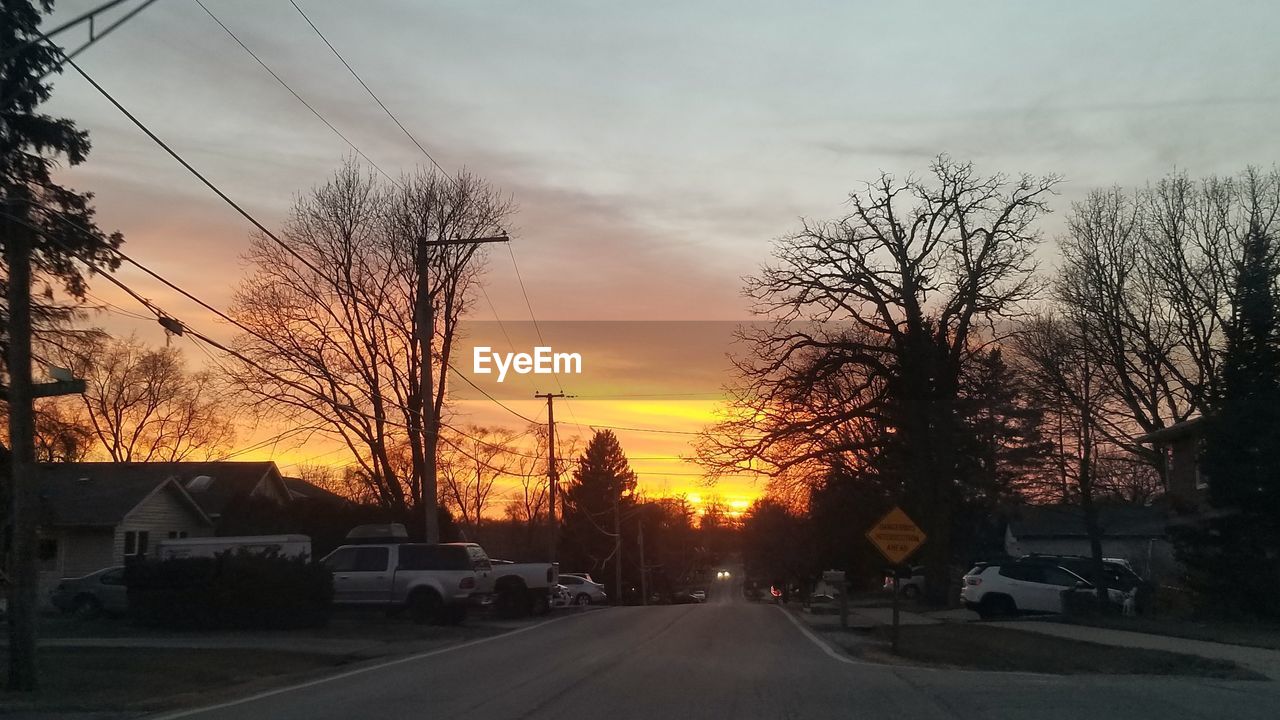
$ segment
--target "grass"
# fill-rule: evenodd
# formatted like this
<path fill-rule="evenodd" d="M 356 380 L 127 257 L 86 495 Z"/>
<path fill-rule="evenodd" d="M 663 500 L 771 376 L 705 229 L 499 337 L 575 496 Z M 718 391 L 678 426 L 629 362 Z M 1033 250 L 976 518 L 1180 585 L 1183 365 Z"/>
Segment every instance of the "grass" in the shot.
<path fill-rule="evenodd" d="M 63 712 L 86 711 L 153 711 L 197 702 L 231 690 L 255 690 L 289 677 L 298 677 L 344 664 L 346 660 L 340 657 L 276 651 L 243 650 L 109 648 L 43 648 L 39 654 L 41 688 L 31 695 L 0 692 L 0 715 L 21 711 Z M 5 649 L 1 655 L 7 667 L 8 653 Z"/>
<path fill-rule="evenodd" d="M 248 635 L 286 639 L 353 639 L 393 643 L 439 640 L 464 637 L 470 639 L 502 631 L 501 627 L 492 625 L 483 613 L 474 613 L 460 626 L 446 626 L 415 623 L 403 612 L 391 618 L 381 609 L 335 609 L 326 627 L 280 631 L 174 631 L 137 625 L 122 617 L 79 618 L 71 616 L 48 616 L 41 618 L 40 638 L 74 639 L 87 638 L 155 638 Z"/>
<path fill-rule="evenodd" d="M 1071 617 L 1063 618 L 1062 622 L 1119 630 L 1276 650 L 1280 650 L 1280 624 L 1261 622 L 1254 623 L 1217 621 L 1196 621 L 1188 619 L 1163 617 L 1130 617 L 1101 615 L 1097 616 Z"/>
<path fill-rule="evenodd" d="M 978 624 L 943 623 L 900 627 L 900 651 L 897 657 L 889 654 L 889 628 L 880 627 L 872 631 L 843 631 L 837 626 L 815 628 L 851 654 L 868 660 L 893 662 L 902 659 L 934 665 L 981 670 L 1033 672 L 1052 674 L 1124 674 L 1192 676 L 1226 679 L 1265 680 L 1263 676 L 1226 661 L 1164 651 L 1117 647 L 1053 637 Z"/>

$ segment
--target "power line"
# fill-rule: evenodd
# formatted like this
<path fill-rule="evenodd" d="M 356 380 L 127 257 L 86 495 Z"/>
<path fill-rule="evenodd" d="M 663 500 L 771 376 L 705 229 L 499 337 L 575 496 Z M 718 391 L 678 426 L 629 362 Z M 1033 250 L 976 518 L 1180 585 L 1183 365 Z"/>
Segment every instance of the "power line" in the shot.
<path fill-rule="evenodd" d="M 396 180 L 384 170 L 380 166 L 349 139 L 328 120 L 312 105 L 298 93 L 251 49 L 221 20 L 208 9 L 201 0 L 195 0 L 196 4 L 211 18 L 247 53 L 269 74 L 297 100 L 341 139 L 355 152 L 391 182 L 398 184 Z"/>
<path fill-rule="evenodd" d="M 650 428 L 625 427 L 599 424 L 569 423 L 575 425 L 588 428 L 594 430 L 606 429 L 610 430 L 667 434 L 695 436 L 704 434 L 699 431 L 686 431 Z"/>
<path fill-rule="evenodd" d="M 372 99 L 429 161 L 437 169 L 447 178 L 451 176 L 426 148 L 380 98 L 306 13 L 294 0 L 290 0 L 291 4 L 312 30 L 322 41 Z M 513 252 L 508 243 L 508 249 L 511 254 L 514 269 L 540 341 L 542 341 L 542 335 L 531 305 Z M 503 323 L 486 291 L 481 288 L 483 293 L 509 345 L 513 345 Z M 499 402 L 460 373 L 464 380 L 498 404 L 522 419 L 528 419 Z M 563 387 L 556 375 L 557 388 L 563 393 Z"/>
<path fill-rule="evenodd" d="M 315 24 L 296 2 L 289 0 L 293 6 L 315 33 L 333 53 L 353 77 L 384 112 L 400 129 L 404 134 L 441 173 L 448 177 L 448 174 L 425 147 L 421 144 L 377 95 Z"/>

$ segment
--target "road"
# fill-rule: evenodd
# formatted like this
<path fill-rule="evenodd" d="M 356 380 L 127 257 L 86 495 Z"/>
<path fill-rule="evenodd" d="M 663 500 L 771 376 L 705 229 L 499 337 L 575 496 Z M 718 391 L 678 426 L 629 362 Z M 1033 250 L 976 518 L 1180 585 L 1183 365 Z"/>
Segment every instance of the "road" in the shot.
<path fill-rule="evenodd" d="M 792 618 L 775 606 L 748 603 L 729 587 L 721 587 L 705 605 L 614 608 L 560 618 L 503 636 L 349 673 L 233 703 L 167 716 L 209 720 L 321 720 L 353 718 L 589 718 L 625 719 L 846 718 L 955 718 L 1061 720 L 1123 718 L 1127 720 L 1193 718 L 1275 718 L 1280 707 L 1280 683 L 1144 677 L 1046 676 L 892 667 L 849 662 L 806 634 Z"/>

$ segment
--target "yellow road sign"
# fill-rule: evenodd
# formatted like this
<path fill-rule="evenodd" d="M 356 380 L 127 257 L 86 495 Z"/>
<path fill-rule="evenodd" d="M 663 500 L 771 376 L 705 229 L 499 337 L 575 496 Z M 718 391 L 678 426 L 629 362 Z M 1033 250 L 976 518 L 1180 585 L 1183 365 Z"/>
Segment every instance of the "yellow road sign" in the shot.
<path fill-rule="evenodd" d="M 867 532 L 866 536 L 890 563 L 898 564 L 907 558 L 926 541 L 926 535 L 900 508 L 895 507 Z"/>

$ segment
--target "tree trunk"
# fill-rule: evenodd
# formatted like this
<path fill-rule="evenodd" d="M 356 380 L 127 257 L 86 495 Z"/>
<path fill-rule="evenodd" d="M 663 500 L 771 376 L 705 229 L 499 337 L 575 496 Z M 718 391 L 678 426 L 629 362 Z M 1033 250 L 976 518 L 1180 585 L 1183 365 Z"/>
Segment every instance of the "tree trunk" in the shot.
<path fill-rule="evenodd" d="M 37 687 L 36 649 L 37 635 L 37 551 L 38 493 L 34 452 L 34 429 L 31 360 L 31 316 L 30 312 L 31 254 L 30 238 L 26 231 L 6 222 L 7 263 L 9 271 L 8 300 L 9 310 L 8 397 L 10 417 L 10 477 L 12 530 L 10 591 L 9 600 L 9 657 L 8 689 L 15 691 L 34 691 Z"/>

